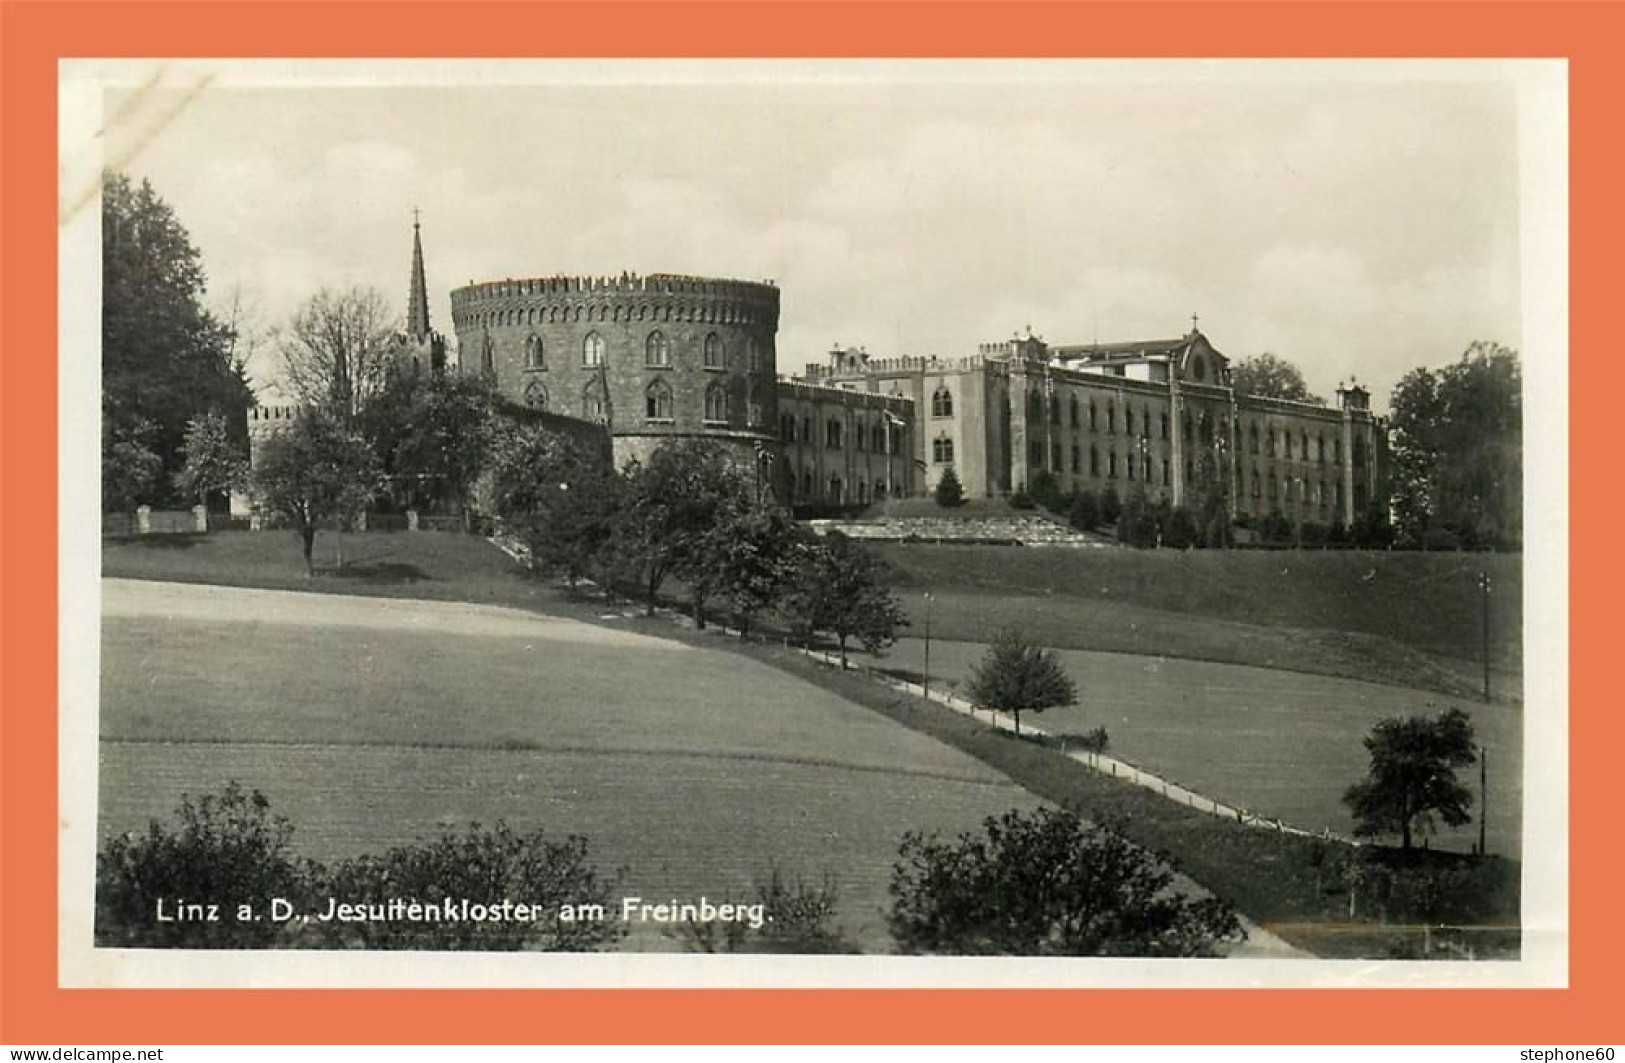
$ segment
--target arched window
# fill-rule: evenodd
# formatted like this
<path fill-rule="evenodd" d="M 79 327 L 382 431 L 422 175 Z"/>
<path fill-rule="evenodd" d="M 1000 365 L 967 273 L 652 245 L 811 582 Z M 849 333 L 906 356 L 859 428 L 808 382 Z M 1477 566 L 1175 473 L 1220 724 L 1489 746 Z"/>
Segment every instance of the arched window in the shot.
<path fill-rule="evenodd" d="M 813 493 L 813 472 L 808 468 L 803 474 L 802 496 L 811 500 Z"/>
<path fill-rule="evenodd" d="M 1071 448 L 1071 463 L 1070 470 L 1075 474 L 1080 472 L 1080 448 L 1074 443 Z"/>
<path fill-rule="evenodd" d="M 1107 433 L 1116 433 L 1116 406 L 1109 404 L 1107 408 Z"/>
<path fill-rule="evenodd" d="M 812 429 L 812 421 L 810 416 L 804 416 L 801 423 L 801 439 L 807 443 L 811 443 L 815 442 L 815 436 Z"/>
<path fill-rule="evenodd" d="M 725 368 L 724 350 L 720 337 L 715 333 L 710 333 L 705 337 L 703 352 L 703 364 L 706 369 L 720 369 Z"/>
<path fill-rule="evenodd" d="M 533 409 L 546 410 L 548 403 L 548 394 L 544 385 L 538 380 L 531 380 L 526 386 L 523 393 L 525 405 Z"/>
<path fill-rule="evenodd" d="M 1089 414 L 1089 429 L 1094 432 L 1097 428 L 1097 410 L 1095 402 L 1092 398 L 1089 402 L 1088 412 Z"/>
<path fill-rule="evenodd" d="M 646 419 L 653 421 L 670 421 L 673 416 L 673 405 L 671 387 L 662 380 L 655 380 L 646 387 L 645 397 Z"/>
<path fill-rule="evenodd" d="M 831 476 L 829 483 L 829 495 L 827 500 L 831 502 L 838 503 L 843 502 L 842 481 L 839 476 Z"/>
<path fill-rule="evenodd" d="M 1187 410 L 1182 417 L 1182 440 L 1185 445 L 1189 445 L 1194 439 L 1191 416 Z"/>
<path fill-rule="evenodd" d="M 1283 430 L 1282 435 L 1284 450 L 1284 457 L 1290 460 L 1293 455 L 1292 439 L 1289 431 Z"/>
<path fill-rule="evenodd" d="M 583 342 L 583 358 L 582 365 L 590 367 L 596 367 L 604 364 L 605 350 L 605 340 L 594 330 L 586 336 Z"/>
<path fill-rule="evenodd" d="M 583 415 L 586 420 L 596 423 L 604 423 L 606 419 L 603 387 L 601 382 L 597 379 L 588 382 L 583 391 L 582 400 Z"/>
<path fill-rule="evenodd" d="M 1251 494 L 1254 499 L 1260 498 L 1262 493 L 1261 480 L 1258 468 L 1254 466 L 1251 477 L 1252 485 Z"/>
<path fill-rule="evenodd" d="M 1341 464 L 1343 459 L 1341 443 L 1341 439 L 1334 439 L 1334 464 Z"/>
<path fill-rule="evenodd" d="M 1063 463 L 1063 450 L 1060 442 L 1052 442 L 1051 447 L 1051 457 L 1050 468 L 1056 471 L 1060 471 L 1064 468 Z"/>
<path fill-rule="evenodd" d="M 783 413 L 780 419 L 780 434 L 782 442 L 796 442 L 796 424 L 794 416 L 788 413 Z"/>
<path fill-rule="evenodd" d="M 1169 415 L 1165 412 L 1160 415 L 1160 435 L 1163 440 L 1169 439 Z"/>
<path fill-rule="evenodd" d="M 1113 479 L 1117 478 L 1118 472 L 1117 455 L 1115 451 L 1110 451 L 1108 454 L 1107 475 L 1109 479 Z"/>
<path fill-rule="evenodd" d="M 545 368 L 543 353 L 543 345 L 542 338 L 533 332 L 527 338 L 525 368 L 531 370 L 537 370 Z"/>
<path fill-rule="evenodd" d="M 1049 404 L 1050 408 L 1050 419 L 1052 424 L 1059 426 L 1062 422 L 1060 402 L 1052 396 Z"/>
<path fill-rule="evenodd" d="M 1092 445 L 1089 451 L 1089 476 L 1098 478 L 1100 473 L 1099 453 L 1098 448 Z"/>
<path fill-rule="evenodd" d="M 1259 437 L 1257 424 L 1255 423 L 1250 426 L 1250 452 L 1256 456 L 1259 452 Z"/>
<path fill-rule="evenodd" d="M 760 348 L 755 336 L 746 336 L 746 363 L 749 370 L 754 372 L 762 368 L 762 358 Z"/>
<path fill-rule="evenodd" d="M 944 435 L 933 440 L 933 461 L 937 464 L 951 464 L 955 461 L 954 452 L 954 440 Z"/>
<path fill-rule="evenodd" d="M 1041 422 L 1043 414 L 1042 397 L 1035 391 L 1029 393 L 1027 397 L 1027 414 L 1029 422 Z"/>
<path fill-rule="evenodd" d="M 951 393 L 945 384 L 940 386 L 933 392 L 932 401 L 932 417 L 953 417 L 953 401 Z"/>
<path fill-rule="evenodd" d="M 1132 482 L 1135 478 L 1135 456 L 1131 453 L 1125 456 L 1126 478 Z"/>
<path fill-rule="evenodd" d="M 727 392 L 721 384 L 713 382 L 706 389 L 704 399 L 704 419 L 709 422 L 718 422 L 725 423 L 728 419 L 728 400 Z"/>
<path fill-rule="evenodd" d="M 1302 460 L 1309 461 L 1309 442 L 1306 430 L 1301 430 L 1300 437 L 1300 456 Z"/>
<path fill-rule="evenodd" d="M 1323 464 L 1326 459 L 1325 439 L 1323 434 L 1317 434 L 1317 461 Z"/>
<path fill-rule="evenodd" d="M 1162 459 L 1161 464 L 1161 479 L 1163 487 L 1170 486 L 1171 482 L 1171 470 L 1169 461 L 1166 459 Z"/>
<path fill-rule="evenodd" d="M 1269 488 L 1268 496 L 1271 501 L 1278 499 L 1278 483 L 1277 474 L 1272 469 L 1269 475 Z"/>
<path fill-rule="evenodd" d="M 832 417 L 827 420 L 826 427 L 826 446 L 831 449 L 840 449 L 842 445 L 842 421 L 836 417 Z"/>
<path fill-rule="evenodd" d="M 670 367 L 670 351 L 669 342 L 662 332 L 656 330 L 648 335 L 645 346 L 646 352 L 646 366 L 651 367 Z"/>
<path fill-rule="evenodd" d="M 1069 397 L 1070 421 L 1070 427 L 1077 430 L 1080 426 L 1079 404 L 1075 395 Z"/>
<path fill-rule="evenodd" d="M 1131 436 L 1134 432 L 1134 414 L 1132 408 L 1130 407 L 1125 409 L 1125 432 Z M 1129 478 L 1132 479 L 1132 473 Z"/>

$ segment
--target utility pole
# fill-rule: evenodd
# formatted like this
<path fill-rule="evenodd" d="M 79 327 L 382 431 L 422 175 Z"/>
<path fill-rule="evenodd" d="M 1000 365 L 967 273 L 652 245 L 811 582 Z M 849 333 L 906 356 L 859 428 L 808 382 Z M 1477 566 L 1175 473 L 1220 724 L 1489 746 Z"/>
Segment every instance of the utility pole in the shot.
<path fill-rule="evenodd" d="M 1487 748 L 1480 745 L 1479 750 L 1481 791 L 1479 820 L 1480 824 L 1478 847 L 1480 857 L 1487 856 L 1486 822 L 1487 818 Z"/>
<path fill-rule="evenodd" d="M 1479 573 L 1479 586 L 1481 593 L 1481 617 L 1483 673 L 1483 701 L 1488 704 L 1491 700 L 1490 654 L 1490 607 L 1491 579 L 1486 570 Z"/>

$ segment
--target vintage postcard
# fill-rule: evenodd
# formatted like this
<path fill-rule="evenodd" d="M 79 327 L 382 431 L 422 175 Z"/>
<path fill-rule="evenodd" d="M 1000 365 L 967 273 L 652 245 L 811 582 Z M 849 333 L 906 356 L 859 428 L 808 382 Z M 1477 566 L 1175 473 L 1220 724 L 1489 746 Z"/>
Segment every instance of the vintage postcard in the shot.
<path fill-rule="evenodd" d="M 62 985 L 115 987 L 926 986 L 1538 987 L 1567 983 L 1567 68 L 1561 61 L 419 60 L 63 61 L 61 84 Z"/>

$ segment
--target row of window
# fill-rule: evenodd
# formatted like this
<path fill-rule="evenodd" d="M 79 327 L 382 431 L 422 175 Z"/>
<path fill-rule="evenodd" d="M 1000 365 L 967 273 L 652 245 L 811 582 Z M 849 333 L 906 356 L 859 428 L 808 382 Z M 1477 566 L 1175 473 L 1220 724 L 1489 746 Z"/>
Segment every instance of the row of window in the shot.
<path fill-rule="evenodd" d="M 867 425 L 860 422 L 853 424 L 851 434 L 853 449 L 860 452 L 895 453 L 899 446 L 895 431 L 889 440 L 884 420 Z M 803 416 L 799 422 L 793 414 L 783 412 L 780 416 L 780 440 L 786 443 L 815 442 L 814 423 L 811 416 Z M 829 449 L 842 449 L 848 433 L 841 417 L 830 417 L 824 423 L 823 445 Z"/>
<path fill-rule="evenodd" d="M 851 484 L 854 497 L 849 500 L 861 503 L 884 500 L 894 491 L 899 494 L 906 493 L 906 486 L 900 482 L 889 487 L 885 479 L 876 479 L 871 483 L 866 480 L 859 480 Z M 817 501 L 814 474 L 810 468 L 802 472 L 799 478 L 792 473 L 789 480 L 790 501 Z M 837 475 L 831 475 L 825 484 L 827 490 L 822 500 L 836 503 L 849 501 L 843 492 L 848 485 Z"/>
<path fill-rule="evenodd" d="M 645 338 L 645 365 L 649 368 L 669 368 L 671 364 L 671 344 L 668 336 L 656 329 Z M 721 370 L 727 368 L 727 353 L 722 339 L 717 333 L 708 333 L 703 342 L 702 352 L 704 368 Z M 597 367 L 604 363 L 607 346 L 603 337 L 594 330 L 582 340 L 582 367 Z M 544 341 L 540 335 L 533 333 L 526 338 L 525 363 L 526 370 L 543 370 L 547 367 Z M 764 352 L 754 337 L 746 337 L 744 354 L 746 367 L 753 372 L 767 368 Z M 487 342 L 487 369 L 490 365 L 489 341 Z"/>
<path fill-rule="evenodd" d="M 666 422 L 674 419 L 673 389 L 663 380 L 654 380 L 645 388 L 645 419 L 652 422 Z M 704 391 L 703 418 L 708 423 L 726 424 L 730 417 L 730 397 L 725 387 L 714 382 Z M 602 423 L 606 418 L 605 392 L 601 380 L 591 380 L 584 386 L 581 396 L 582 415 L 587 420 Z M 525 405 L 538 410 L 549 410 L 550 398 L 547 388 L 538 380 L 531 380 L 523 391 Z M 753 393 L 747 404 L 748 424 L 756 425 L 762 420 L 762 408 Z"/>
<path fill-rule="evenodd" d="M 1326 462 L 1326 437 L 1318 432 L 1313 441 L 1306 431 L 1300 430 L 1296 442 L 1290 430 L 1267 430 L 1264 436 L 1265 452 L 1273 457 L 1279 450 L 1287 459 L 1310 460 L 1311 441 L 1314 445 L 1315 461 Z M 1150 439 L 1153 417 L 1149 407 L 1142 407 L 1138 421 L 1133 406 L 1125 406 L 1122 410 L 1123 431 L 1130 436 L 1135 434 L 1137 423 L 1142 437 Z M 1186 439 L 1196 438 L 1192 430 L 1199 430 L 1201 442 L 1210 444 L 1214 437 L 1214 421 L 1209 413 L 1202 413 L 1199 421 L 1194 422 L 1187 411 L 1182 425 Z M 952 417 L 954 413 L 953 393 L 944 385 L 933 391 L 930 414 L 934 417 Z M 1068 398 L 1070 427 L 1081 430 L 1084 422 L 1083 407 L 1075 395 Z M 1118 406 L 1114 403 L 1105 407 L 1105 429 L 1108 434 L 1116 434 L 1118 425 Z M 1030 418 L 1039 421 L 1043 419 L 1043 399 L 1036 392 L 1028 396 Z M 1087 405 L 1087 426 L 1090 431 L 1098 431 L 1100 426 L 1099 408 L 1092 398 Z M 1260 427 L 1255 423 L 1249 429 L 1250 453 L 1260 454 Z M 1158 435 L 1165 440 L 1169 438 L 1169 420 L 1167 412 L 1158 414 Z M 1061 403 L 1051 403 L 1050 422 L 1056 425 L 1062 425 Z M 1334 437 L 1332 443 L 1333 463 L 1342 463 L 1341 439 Z M 1240 446 L 1239 427 L 1235 445 Z M 1357 460 L 1363 459 L 1363 454 L 1356 454 Z"/>

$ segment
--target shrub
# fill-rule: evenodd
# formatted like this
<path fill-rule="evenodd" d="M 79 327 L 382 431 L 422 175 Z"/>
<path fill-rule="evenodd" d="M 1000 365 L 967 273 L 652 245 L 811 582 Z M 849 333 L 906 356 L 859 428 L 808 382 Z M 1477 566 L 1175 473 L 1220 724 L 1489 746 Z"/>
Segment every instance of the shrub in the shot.
<path fill-rule="evenodd" d="M 953 508 L 963 504 L 963 488 L 954 470 L 950 467 L 944 470 L 934 490 L 934 499 L 939 506 L 946 508 Z"/>
<path fill-rule="evenodd" d="M 325 946 L 377 949 L 592 951 L 614 945 L 624 931 L 615 919 L 569 919 L 560 915 L 566 906 L 602 905 L 608 910 L 620 875 L 602 876 L 587 862 L 588 842 L 577 835 L 550 842 L 540 830 L 521 836 L 500 821 L 491 830 L 472 823 L 462 835 L 448 832 L 435 842 L 397 847 L 381 857 L 368 856 L 343 862 L 325 875 L 320 894 L 343 903 L 366 906 L 387 905 L 392 899 L 461 908 L 461 904 L 500 906 L 506 901 L 535 907 L 538 918 L 412 920 L 408 918 L 323 923 L 318 930 Z"/>
<path fill-rule="evenodd" d="M 1027 492 L 1036 504 L 1052 511 L 1059 511 L 1064 508 L 1065 499 L 1055 475 L 1045 468 L 1034 475 L 1028 486 Z"/>
<path fill-rule="evenodd" d="M 1099 522 L 1099 507 L 1097 499 L 1093 492 L 1081 491 L 1074 495 L 1069 506 L 1067 515 L 1069 523 L 1078 530 L 1087 531 L 1093 530 Z"/>
<path fill-rule="evenodd" d="M 955 844 L 911 832 L 904 837 L 890 888 L 894 902 L 887 923 L 899 947 L 906 953 L 1123 956 L 1210 956 L 1224 943 L 1246 937 L 1233 909 L 1215 898 L 1191 899 L 1172 890 L 1173 874 L 1166 864 L 1109 829 L 1086 823 L 1070 811 L 1041 808 L 1031 813 L 1013 811 L 985 820 L 982 835 L 963 834 Z"/>
<path fill-rule="evenodd" d="M 1184 549 L 1196 545 L 1198 531 L 1194 515 L 1188 507 L 1180 506 L 1172 510 L 1166 523 L 1162 541 L 1164 546 L 1176 549 Z"/>
<path fill-rule="evenodd" d="M 233 780 L 220 795 L 183 796 L 174 828 L 151 820 L 146 832 L 110 839 L 98 855 L 95 930 L 98 945 L 117 947 L 254 948 L 275 944 L 284 926 L 270 918 L 273 897 L 303 906 L 307 871 L 289 852 L 292 824 L 270 812 L 268 800 L 258 791 L 248 792 Z M 202 905 L 181 911 L 180 905 Z M 193 913 L 200 918 L 178 918 Z"/>
<path fill-rule="evenodd" d="M 1027 510 L 1035 508 L 1036 504 L 1030 493 L 1025 488 L 1021 488 L 1010 495 L 1009 500 L 1011 506 L 1016 509 Z"/>
<path fill-rule="evenodd" d="M 1099 499 L 1099 517 L 1103 523 L 1115 525 L 1122 511 L 1122 502 L 1114 487 L 1108 486 Z"/>
<path fill-rule="evenodd" d="M 790 881 L 776 865 L 755 885 L 754 906 L 758 904 L 761 926 L 751 926 L 752 920 L 739 920 L 684 923 L 673 934 L 687 951 L 706 953 L 828 954 L 857 952 L 857 947 L 843 937 L 836 923 L 838 890 L 833 877 L 826 875 L 819 886 L 810 886 L 801 876 Z M 722 903 L 737 903 L 728 898 Z"/>

